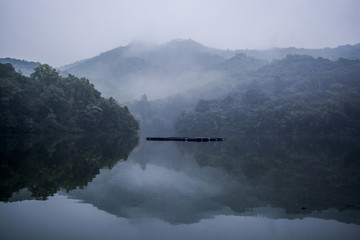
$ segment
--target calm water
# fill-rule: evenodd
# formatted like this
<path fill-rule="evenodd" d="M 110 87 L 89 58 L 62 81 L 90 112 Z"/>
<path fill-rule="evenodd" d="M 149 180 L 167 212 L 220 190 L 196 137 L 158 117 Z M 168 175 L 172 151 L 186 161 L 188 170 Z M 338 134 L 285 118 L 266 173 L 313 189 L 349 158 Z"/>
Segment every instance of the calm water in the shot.
<path fill-rule="evenodd" d="M 22 136 L 18 138 L 2 138 L 1 143 L 1 168 L 0 239 L 360 239 L 360 152 L 359 139 L 346 137 L 232 136 L 227 136 L 224 143 L 147 142 L 132 136 L 60 136 L 34 137 Z"/>

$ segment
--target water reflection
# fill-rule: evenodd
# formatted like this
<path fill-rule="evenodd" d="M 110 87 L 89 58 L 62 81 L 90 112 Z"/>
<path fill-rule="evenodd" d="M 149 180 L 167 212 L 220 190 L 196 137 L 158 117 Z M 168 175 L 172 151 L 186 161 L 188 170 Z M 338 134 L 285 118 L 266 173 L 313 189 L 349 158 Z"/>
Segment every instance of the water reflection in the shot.
<path fill-rule="evenodd" d="M 100 169 L 105 168 L 112 168 L 119 160 L 126 160 L 131 151 L 137 144 L 138 140 L 138 136 L 102 135 L 71 136 L 67 135 L 45 135 L 41 136 L 25 135 L 19 136 L 1 137 L 0 148 L 1 165 L 0 182 L 0 201 L 6 201 L 21 200 L 34 198 L 43 200 L 57 192 L 61 189 L 68 191 L 78 187 L 83 188 L 98 174 Z"/>
<path fill-rule="evenodd" d="M 198 223 L 173 225 L 155 218 L 131 219 L 120 218 L 97 209 L 90 204 L 85 204 L 56 194 L 47 201 L 27 201 L 7 203 L 0 203 L 0 229 L 0 239 L 55 239 L 85 239 L 89 240 L 96 239 L 108 239 L 147 240 L 168 239 L 176 240 L 191 239 L 217 240 L 252 239 L 282 240 L 295 239 L 317 240 L 321 239 L 332 240 L 344 239 L 349 240 L 359 240 L 360 226 L 352 224 L 346 224 L 335 221 L 310 218 L 292 220 L 284 219 L 271 219 L 261 216 L 232 216 L 218 215 L 213 218 L 200 220 Z"/>
<path fill-rule="evenodd" d="M 265 216 L 278 219 L 283 218 L 294 219 L 308 217 L 337 220 L 342 222 L 360 224 L 360 210 L 359 142 L 354 138 L 304 137 L 239 137 L 232 139 L 230 135 L 224 143 L 157 143 L 145 142 L 130 156 L 129 161 L 118 163 L 112 170 L 104 170 L 84 190 L 77 189 L 67 194 L 73 198 L 79 199 L 117 216 L 131 219 L 138 218 L 158 218 L 172 224 L 193 223 L 220 215 Z"/>
<path fill-rule="evenodd" d="M 344 137 L 304 136 L 228 136 L 226 143 L 210 145 L 179 145 L 181 150 L 193 156 L 201 166 L 210 166 L 223 169 L 236 180 L 237 184 L 231 193 L 220 201 L 239 214 L 252 209 L 269 205 L 276 208 L 285 209 L 286 216 L 311 214 L 315 211 L 322 211 L 335 208 L 341 212 L 360 212 L 360 143 L 358 138 Z M 343 221 L 360 223 L 360 218 L 349 219 L 345 217 Z"/>
<path fill-rule="evenodd" d="M 222 186 L 227 182 L 226 175 L 222 170 L 219 171 L 212 168 L 200 168 L 193 159 L 182 155 L 178 152 L 174 143 L 167 142 L 165 143 L 144 143 L 141 148 L 134 151 L 128 161 L 119 163 L 112 170 L 102 170 L 101 174 L 94 179 L 84 190 L 78 189 L 66 194 L 73 198 L 80 199 L 87 203 L 91 203 L 98 208 L 120 217 L 128 218 L 132 219 L 137 218 L 156 218 L 161 219 L 172 224 L 187 223 L 195 223 L 205 218 L 209 218 L 221 214 L 231 214 L 228 208 L 215 200 L 219 195 L 223 195 L 226 190 Z M 144 161 L 148 155 L 147 162 Z"/>
<path fill-rule="evenodd" d="M 227 136 L 225 142 L 217 143 L 203 143 L 143 142 L 136 149 L 137 137 L 104 136 L 42 136 L 41 138 L 25 137 L 1 140 L 1 201 L 11 201 L 29 199 L 45 199 L 62 189 L 61 194 L 88 203 L 110 214 L 127 219 L 159 219 L 171 224 L 190 224 L 197 223 L 220 216 L 264 216 L 275 219 L 301 219 L 311 217 L 319 219 L 332 219 L 346 223 L 360 224 L 360 160 L 360 143 L 357 138 L 268 136 Z"/>

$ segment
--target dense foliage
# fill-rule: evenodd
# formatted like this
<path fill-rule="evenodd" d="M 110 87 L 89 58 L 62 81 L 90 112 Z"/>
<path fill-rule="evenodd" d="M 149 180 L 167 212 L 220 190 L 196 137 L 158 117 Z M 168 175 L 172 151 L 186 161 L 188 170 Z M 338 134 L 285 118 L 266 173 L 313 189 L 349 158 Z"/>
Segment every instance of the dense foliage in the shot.
<path fill-rule="evenodd" d="M 175 127 L 178 135 L 220 135 L 232 133 L 281 134 L 360 134 L 360 60 L 340 59 L 336 62 L 320 58 L 316 59 L 305 55 L 289 55 L 285 59 L 273 62 L 251 73 L 239 80 L 238 87 L 224 99 L 200 100 L 197 105 L 195 111 L 182 113 L 179 117 Z"/>
<path fill-rule="evenodd" d="M 138 124 L 131 114 L 126 106 L 120 106 L 113 98 L 105 99 L 101 95 L 87 79 L 83 78 L 78 78 L 72 75 L 65 77 L 61 77 L 57 71 L 46 64 L 36 67 L 30 77 L 26 77 L 16 72 L 11 64 L 0 64 L 0 132 L 5 133 L 14 132 L 29 133 L 42 132 L 40 133 L 59 132 L 116 132 L 123 133 L 136 131 L 138 128 Z"/>

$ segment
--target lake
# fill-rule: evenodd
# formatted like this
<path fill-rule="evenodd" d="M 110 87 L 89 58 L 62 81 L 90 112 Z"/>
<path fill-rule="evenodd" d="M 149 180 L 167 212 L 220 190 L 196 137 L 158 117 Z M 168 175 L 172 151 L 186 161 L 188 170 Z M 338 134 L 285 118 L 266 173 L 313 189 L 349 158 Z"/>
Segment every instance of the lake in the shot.
<path fill-rule="evenodd" d="M 0 239 L 198 239 L 360 239 L 360 140 L 354 137 L 312 136 L 226 136 L 224 142 L 157 142 L 145 141 L 145 136 L 101 136 L 20 136 L 1 139 L 1 166 Z"/>

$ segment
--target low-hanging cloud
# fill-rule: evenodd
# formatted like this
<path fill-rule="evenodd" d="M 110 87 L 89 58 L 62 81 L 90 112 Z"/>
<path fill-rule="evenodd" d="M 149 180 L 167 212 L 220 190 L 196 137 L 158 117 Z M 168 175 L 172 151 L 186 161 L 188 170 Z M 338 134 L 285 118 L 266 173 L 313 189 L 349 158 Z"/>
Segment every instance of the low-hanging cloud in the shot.
<path fill-rule="evenodd" d="M 153 1 L 138 0 L 132 1 L 69 1 L 54 1 L 38 0 L 34 1 L 0 0 L 0 34 L 2 38 L 0 46 L 0 57 L 11 57 L 48 63 L 56 67 L 94 56 L 102 52 L 122 45 L 126 45 L 133 40 L 141 40 L 158 44 L 163 43 L 175 38 L 193 39 L 208 46 L 225 49 L 244 49 L 296 46 L 309 48 L 332 47 L 343 44 L 353 44 L 360 41 L 360 31 L 358 27 L 360 21 L 360 17 L 357 11 L 360 7 L 360 2 L 355 0 L 321 0 L 317 1 L 305 0 L 288 1 L 284 0 L 270 1 L 263 0 L 247 1 L 224 0 L 194 1 L 157 0 Z"/>

